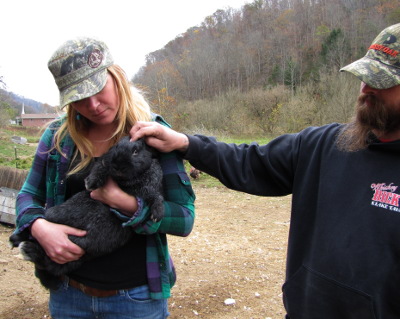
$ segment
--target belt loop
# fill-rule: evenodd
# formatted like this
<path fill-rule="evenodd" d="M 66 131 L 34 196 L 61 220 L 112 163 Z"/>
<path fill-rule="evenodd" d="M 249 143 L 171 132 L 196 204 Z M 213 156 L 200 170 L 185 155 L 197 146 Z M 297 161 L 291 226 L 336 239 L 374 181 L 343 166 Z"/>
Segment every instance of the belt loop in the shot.
<path fill-rule="evenodd" d="M 61 283 L 62 281 L 62 286 L 64 289 L 68 289 L 69 285 L 69 277 L 65 275 L 61 275 L 60 278 Z"/>
<path fill-rule="evenodd" d="M 63 285 L 64 283 L 67 287 L 69 282 L 69 277 L 65 275 L 61 275 L 60 278 L 60 279 L 63 283 Z"/>

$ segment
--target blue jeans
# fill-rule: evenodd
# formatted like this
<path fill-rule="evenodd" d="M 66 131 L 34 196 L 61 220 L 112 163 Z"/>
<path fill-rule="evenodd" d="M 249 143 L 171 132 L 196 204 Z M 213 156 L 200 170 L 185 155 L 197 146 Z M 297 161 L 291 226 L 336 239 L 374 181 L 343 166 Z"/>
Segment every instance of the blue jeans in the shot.
<path fill-rule="evenodd" d="M 164 319 L 169 316 L 167 299 L 157 300 L 150 299 L 149 290 L 147 285 L 138 287 L 128 290 L 120 290 L 119 294 L 109 297 L 92 297 L 69 285 L 66 279 L 58 290 L 51 290 L 50 293 L 49 307 L 50 313 L 53 319 L 130 319 Z"/>

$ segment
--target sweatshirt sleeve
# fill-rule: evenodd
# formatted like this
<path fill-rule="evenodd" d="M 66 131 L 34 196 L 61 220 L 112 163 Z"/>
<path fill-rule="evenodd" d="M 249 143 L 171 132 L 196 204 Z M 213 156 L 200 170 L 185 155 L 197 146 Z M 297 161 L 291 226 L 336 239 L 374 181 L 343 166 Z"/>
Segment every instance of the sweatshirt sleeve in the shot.
<path fill-rule="evenodd" d="M 256 143 L 236 145 L 219 142 L 214 138 L 200 135 L 189 136 L 189 147 L 184 156 L 194 167 L 211 175 L 217 178 L 227 187 L 236 190 L 256 195 L 269 196 L 281 196 L 290 194 L 292 191 L 295 168 L 300 141 L 297 134 L 287 134 L 279 137 L 267 144 L 261 146 Z"/>

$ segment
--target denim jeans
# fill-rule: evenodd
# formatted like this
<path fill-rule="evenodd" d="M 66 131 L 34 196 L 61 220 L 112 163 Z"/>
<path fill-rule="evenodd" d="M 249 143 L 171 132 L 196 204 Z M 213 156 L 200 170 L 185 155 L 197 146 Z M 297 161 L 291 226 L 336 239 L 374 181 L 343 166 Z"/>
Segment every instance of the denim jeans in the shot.
<path fill-rule="evenodd" d="M 119 294 L 109 297 L 92 297 L 69 285 L 66 279 L 58 290 L 51 290 L 50 293 L 49 307 L 50 313 L 53 319 L 130 319 L 164 319 L 168 317 L 168 303 L 167 299 L 159 300 L 150 299 L 148 286 L 146 285 L 127 290 L 120 290 Z"/>

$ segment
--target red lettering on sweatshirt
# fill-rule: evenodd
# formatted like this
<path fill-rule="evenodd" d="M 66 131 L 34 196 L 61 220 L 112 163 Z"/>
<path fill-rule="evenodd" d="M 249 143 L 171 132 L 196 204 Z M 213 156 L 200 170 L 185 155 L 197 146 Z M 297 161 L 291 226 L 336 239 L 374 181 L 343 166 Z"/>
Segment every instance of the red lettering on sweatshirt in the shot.
<path fill-rule="evenodd" d="M 376 189 L 375 188 L 375 192 L 373 196 L 373 200 L 379 202 L 388 204 L 394 206 L 398 207 L 399 205 L 399 201 L 400 195 L 394 193 L 383 191 Z"/>

